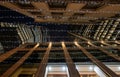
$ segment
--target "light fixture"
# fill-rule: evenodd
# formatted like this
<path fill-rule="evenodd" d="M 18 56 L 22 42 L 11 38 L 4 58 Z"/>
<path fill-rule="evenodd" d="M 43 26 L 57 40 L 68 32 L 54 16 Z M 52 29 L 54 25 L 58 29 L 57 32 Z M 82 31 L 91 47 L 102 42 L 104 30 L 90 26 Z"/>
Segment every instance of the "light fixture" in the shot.
<path fill-rule="evenodd" d="M 88 44 L 91 44 L 91 41 L 88 41 Z"/>
<path fill-rule="evenodd" d="M 65 65 L 64 67 L 63 65 L 62 70 L 65 71 L 66 69 Z"/>
<path fill-rule="evenodd" d="M 77 43 L 77 41 L 74 41 L 74 43 Z"/>
<path fill-rule="evenodd" d="M 120 70 L 120 67 L 117 68 Z"/>
<path fill-rule="evenodd" d="M 52 68 L 51 67 L 50 65 L 48 68 L 48 69 L 50 72 Z"/>
<path fill-rule="evenodd" d="M 90 65 L 89 70 L 93 70 L 93 67 L 91 66 Z"/>
<path fill-rule="evenodd" d="M 103 39 L 101 42 L 102 43 L 104 43 Z"/>

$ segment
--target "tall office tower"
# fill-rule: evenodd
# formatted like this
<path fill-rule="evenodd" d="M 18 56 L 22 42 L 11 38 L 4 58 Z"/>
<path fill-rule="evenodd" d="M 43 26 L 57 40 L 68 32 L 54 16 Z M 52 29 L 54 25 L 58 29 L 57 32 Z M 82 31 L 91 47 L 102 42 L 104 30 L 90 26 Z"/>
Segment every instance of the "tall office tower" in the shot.
<path fill-rule="evenodd" d="M 120 77 L 120 0 L 0 0 L 0 77 Z"/>

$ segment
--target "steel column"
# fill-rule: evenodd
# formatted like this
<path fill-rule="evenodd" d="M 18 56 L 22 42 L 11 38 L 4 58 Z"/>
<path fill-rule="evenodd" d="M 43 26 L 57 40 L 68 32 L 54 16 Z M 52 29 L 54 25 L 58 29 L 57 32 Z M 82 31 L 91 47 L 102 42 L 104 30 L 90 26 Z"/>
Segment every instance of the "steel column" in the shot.
<path fill-rule="evenodd" d="M 70 56 L 68 51 L 64 43 L 65 42 L 62 42 L 62 46 L 64 51 L 64 54 L 66 61 L 69 73 L 69 76 L 72 77 L 80 77 L 80 75 L 76 68 L 76 67 Z"/>
<path fill-rule="evenodd" d="M 34 51 L 39 45 L 39 43 L 37 44 L 28 52 L 19 60 L 14 64 L 5 72 L 0 76 L 1 77 L 8 77 L 12 74 L 14 74 L 12 73 L 16 71 L 15 70 L 21 66 L 24 62 Z"/>
<path fill-rule="evenodd" d="M 49 55 L 52 45 L 52 43 L 50 42 L 48 47 L 42 60 L 37 70 L 37 72 L 36 72 L 34 77 L 44 77 L 47 64 L 48 63 Z"/>
<path fill-rule="evenodd" d="M 100 61 L 97 59 L 85 49 L 76 42 L 75 41 L 75 45 L 81 50 L 82 50 L 83 53 L 95 64 L 107 75 L 105 76 L 112 77 L 119 77 L 119 76 L 106 66 Z"/>

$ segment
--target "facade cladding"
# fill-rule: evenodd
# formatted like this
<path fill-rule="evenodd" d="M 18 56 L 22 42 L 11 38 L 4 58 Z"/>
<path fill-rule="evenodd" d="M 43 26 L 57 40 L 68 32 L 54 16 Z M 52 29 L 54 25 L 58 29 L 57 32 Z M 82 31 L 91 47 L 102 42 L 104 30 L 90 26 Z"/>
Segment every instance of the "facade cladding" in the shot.
<path fill-rule="evenodd" d="M 119 0 L 21 0 L 17 1 L 11 0 L 1 0 L 0 3 L 0 77 L 120 77 L 120 9 Z"/>

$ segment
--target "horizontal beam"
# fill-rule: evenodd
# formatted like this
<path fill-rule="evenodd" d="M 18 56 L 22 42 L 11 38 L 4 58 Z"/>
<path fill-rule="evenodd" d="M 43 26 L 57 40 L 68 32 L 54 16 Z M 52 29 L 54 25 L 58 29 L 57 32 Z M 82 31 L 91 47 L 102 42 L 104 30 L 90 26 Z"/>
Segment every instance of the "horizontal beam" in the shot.
<path fill-rule="evenodd" d="M 71 3 L 69 2 L 73 3 L 71 2 L 78 3 L 88 3 L 92 1 L 92 2 L 96 2 L 107 3 L 114 3 L 112 2 L 117 3 L 118 3 L 118 1 L 114 1 L 104 0 L 80 0 L 82 1 L 78 0 L 62 0 L 61 2 L 69 3 L 67 2 Z M 27 0 L 27 2 L 56 2 L 56 1 L 56 0 L 55 1 L 53 0 Z M 19 2 L 23 0 L 10 1 L 12 0 L 1 0 L 1 2 Z M 57 1 L 58 2 L 60 1 L 58 0 Z"/>

